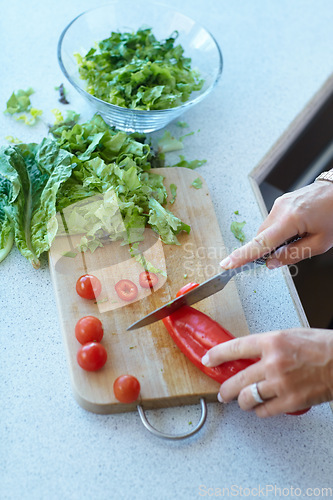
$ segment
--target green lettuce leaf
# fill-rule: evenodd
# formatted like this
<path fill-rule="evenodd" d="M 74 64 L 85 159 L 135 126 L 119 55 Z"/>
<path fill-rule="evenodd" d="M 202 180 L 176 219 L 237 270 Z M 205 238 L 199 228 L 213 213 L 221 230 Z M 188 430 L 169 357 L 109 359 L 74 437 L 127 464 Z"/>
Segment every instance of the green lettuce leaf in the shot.
<path fill-rule="evenodd" d="M 194 180 L 191 184 L 191 186 L 195 188 L 196 189 L 201 189 L 202 187 L 202 181 L 199 177 L 195 179 Z"/>
<path fill-rule="evenodd" d="M 149 208 L 150 208 L 148 221 L 150 225 L 160 236 L 162 241 L 167 244 L 180 244 L 176 236 L 179 232 L 183 231 L 190 232 L 190 226 L 183 222 L 170 212 L 159 204 L 156 200 L 152 198 L 149 202 Z"/>
<path fill-rule="evenodd" d="M 76 123 L 76 116 L 53 127 L 50 135 L 39 144 L 21 144 L 0 149 L 0 183 L 3 194 L 0 204 L 0 249 L 8 253 L 12 235 L 20 252 L 37 268 L 41 253 L 48 250 L 57 232 L 61 234 L 66 230 L 62 221 L 62 215 L 69 219 L 69 226 L 75 234 L 81 234 L 80 249 L 93 251 L 104 243 L 106 239 L 123 239 L 122 244 L 133 244 L 143 240 L 145 227 L 151 225 L 165 243 L 178 243 L 176 236 L 182 230 L 189 232 L 190 228 L 162 206 L 167 202 L 167 196 L 163 176 L 152 173 L 151 168 L 152 153 L 149 145 L 125 133 L 110 128 L 101 117 L 96 115 L 89 121 L 82 124 Z"/>
<path fill-rule="evenodd" d="M 35 125 L 41 115 L 42 115 L 43 111 L 36 108 L 30 107 L 29 113 L 28 115 L 24 114 L 22 114 L 14 119 L 18 121 L 23 121 L 25 124 L 30 126 Z"/>
<path fill-rule="evenodd" d="M 31 107 L 30 95 L 34 94 L 34 89 L 30 88 L 26 90 L 21 89 L 14 91 L 8 100 L 6 104 L 6 108 L 5 112 L 12 114 L 29 111 Z"/>
<path fill-rule="evenodd" d="M 244 242 L 246 238 L 244 231 L 243 233 L 243 228 L 246 223 L 245 221 L 241 222 L 232 221 L 230 228 L 232 232 L 237 239 L 242 242 Z"/>
<path fill-rule="evenodd" d="M 175 167 L 179 167 L 188 168 L 193 170 L 201 166 L 207 162 L 207 160 L 194 160 L 190 161 L 186 160 L 184 156 L 182 155 L 179 156 L 180 160 L 180 161 L 173 165 L 171 166 Z"/>
<path fill-rule="evenodd" d="M 171 134 L 169 131 L 165 131 L 163 135 L 157 142 L 158 147 L 158 151 L 159 153 L 163 153 L 180 150 L 184 148 L 182 141 L 178 140 L 173 136 Z"/>
<path fill-rule="evenodd" d="M 59 187 L 71 174 L 73 166 L 71 162 L 72 155 L 65 151 L 61 151 L 55 142 L 43 141 L 40 147 L 34 144 L 11 146 L 0 149 L 0 171 L 3 183 L 5 178 L 10 184 L 10 195 L 3 210 L 10 220 L 16 245 L 20 252 L 25 257 L 37 268 L 39 267 L 39 257 L 41 253 L 48 250 L 57 231 L 56 210 L 56 197 Z M 2 232 L 7 229 L 2 227 Z"/>
<path fill-rule="evenodd" d="M 177 192 L 177 187 L 174 183 L 170 184 L 170 188 L 171 196 L 172 196 L 170 200 L 170 204 L 174 204 L 175 200 L 176 200 Z"/>
<path fill-rule="evenodd" d="M 126 227 L 120 211 L 118 199 L 115 191 L 111 189 L 103 194 L 93 196 L 69 206 L 58 215 L 58 235 L 63 234 L 76 235 L 81 234 L 83 235 L 78 246 L 78 251 L 85 251 L 88 249 L 92 252 L 104 244 L 106 240 L 115 241 L 121 239 L 126 239 L 127 235 Z"/>
<path fill-rule="evenodd" d="M 6 178 L 0 177 L 0 263 L 7 256 L 11 249 L 13 245 L 14 239 L 14 231 L 7 211 L 7 207 L 12 196 L 11 189 L 12 189 L 11 184 Z"/>

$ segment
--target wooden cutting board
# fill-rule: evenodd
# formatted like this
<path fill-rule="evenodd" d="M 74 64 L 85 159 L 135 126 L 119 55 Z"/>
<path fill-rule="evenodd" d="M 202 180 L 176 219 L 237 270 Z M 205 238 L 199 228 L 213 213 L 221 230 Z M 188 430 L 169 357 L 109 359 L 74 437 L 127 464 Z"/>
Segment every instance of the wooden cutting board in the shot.
<path fill-rule="evenodd" d="M 50 266 L 74 396 L 80 405 L 87 410 L 98 413 L 112 413 L 136 410 L 136 403 L 125 405 L 118 402 L 113 395 L 113 382 L 120 374 L 133 374 L 141 383 L 140 402 L 144 409 L 157 408 L 197 403 L 200 397 L 205 397 L 207 401 L 216 401 L 219 384 L 208 377 L 190 363 L 174 344 L 161 321 L 134 331 L 126 332 L 128 326 L 152 310 L 171 300 L 182 286 L 191 281 L 200 283 L 220 271 L 219 262 L 227 254 L 205 181 L 197 172 L 184 168 L 163 168 L 156 172 L 164 176 L 168 193 L 170 184 L 175 184 L 178 189 L 175 203 L 166 207 L 191 226 L 190 235 L 184 232 L 178 236 L 180 245 L 164 245 L 152 230 L 147 230 L 143 251 L 144 258 L 159 269 L 165 272 L 165 276 L 159 275 L 159 282 L 153 291 L 145 290 L 138 284 L 138 276 L 143 270 L 142 265 L 131 257 L 127 246 L 122 246 L 117 242 L 108 243 L 93 252 L 77 253 L 75 257 L 73 251 L 77 238 L 72 236 L 57 236 L 49 253 Z M 104 329 L 103 343 L 107 350 L 108 358 L 106 365 L 99 372 L 86 372 L 79 367 L 75 358 L 80 345 L 75 337 L 74 329 L 77 321 L 85 315 L 94 315 L 102 321 Z M 224 290 L 200 302 L 196 307 L 219 322 L 236 336 L 243 336 L 249 332 L 235 284 L 232 280 Z M 96 302 L 80 298 L 75 291 L 76 280 L 85 273 L 91 273 L 101 280 L 103 290 Z M 139 291 L 137 299 L 132 303 L 126 303 L 118 298 L 113 286 L 121 279 L 129 279 L 137 284 Z M 196 190 L 191 184 L 198 176 L 202 181 L 202 188 Z"/>

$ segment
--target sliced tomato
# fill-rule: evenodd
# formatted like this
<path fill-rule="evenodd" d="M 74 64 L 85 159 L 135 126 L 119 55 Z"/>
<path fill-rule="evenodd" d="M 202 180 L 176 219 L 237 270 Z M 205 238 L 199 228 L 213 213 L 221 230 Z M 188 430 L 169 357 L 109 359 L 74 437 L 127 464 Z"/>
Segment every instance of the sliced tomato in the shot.
<path fill-rule="evenodd" d="M 100 281 L 97 277 L 87 274 L 80 277 L 77 281 L 76 286 L 76 290 L 79 296 L 86 299 L 92 300 L 96 298 L 100 295 L 102 288 Z"/>
<path fill-rule="evenodd" d="M 107 360 L 107 352 L 104 346 L 97 342 L 90 342 L 83 345 L 79 350 L 77 354 L 77 361 L 81 368 L 87 371 L 96 371 L 102 368 L 105 364 Z"/>
<path fill-rule="evenodd" d="M 192 282 L 185 285 L 177 292 L 176 297 L 178 297 L 185 294 L 186 293 L 192 290 L 198 286 L 200 285 L 197 283 L 192 283 Z"/>
<path fill-rule="evenodd" d="M 130 375 L 122 375 L 117 378 L 114 383 L 113 386 L 114 393 L 117 400 L 123 403 L 131 403 L 137 400 L 139 396 L 140 392 L 140 384 L 138 380 L 134 376 Z"/>
<path fill-rule="evenodd" d="M 143 272 L 139 274 L 139 282 L 140 286 L 147 289 L 149 288 L 153 288 L 157 285 L 158 281 L 158 277 L 156 274 L 146 271 Z"/>
<path fill-rule="evenodd" d="M 80 318 L 75 327 L 75 335 L 78 341 L 83 345 L 89 342 L 100 342 L 103 337 L 103 326 L 101 321 L 97 318 L 93 316 L 87 316 Z"/>
<path fill-rule="evenodd" d="M 131 301 L 135 299 L 137 297 L 138 293 L 138 289 L 136 285 L 131 281 L 127 279 L 123 279 L 118 282 L 115 286 L 116 293 L 118 294 L 119 298 L 125 301 Z"/>

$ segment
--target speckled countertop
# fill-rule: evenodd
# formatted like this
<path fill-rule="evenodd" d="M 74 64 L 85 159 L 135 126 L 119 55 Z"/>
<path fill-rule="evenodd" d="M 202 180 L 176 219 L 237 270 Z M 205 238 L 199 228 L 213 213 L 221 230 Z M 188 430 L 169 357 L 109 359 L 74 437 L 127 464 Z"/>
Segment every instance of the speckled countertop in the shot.
<path fill-rule="evenodd" d="M 332 487 L 332 413 L 328 404 L 317 407 L 301 418 L 283 416 L 261 421 L 254 414 L 241 411 L 236 402 L 224 406 L 217 403 L 208 404 L 208 420 L 199 434 L 185 441 L 171 442 L 159 440 L 145 430 L 136 413 L 103 416 L 89 413 L 79 407 L 72 395 L 53 291 L 46 256 L 42 260 L 41 270 L 36 271 L 14 250 L 0 266 L 0 499 L 34 499 L 163 499 L 229 496 L 281 497 L 286 496 L 320 496 L 321 488 Z M 246 218 L 246 235 L 251 238 L 260 223 L 261 215 L 247 176 L 332 72 L 333 38 L 333 6 L 331 0 L 254 0 L 250 2 L 215 0 L 183 0 L 180 8 L 177 0 L 168 0 L 170 4 L 204 24 L 216 37 L 223 51 L 224 67 L 222 79 L 212 95 L 184 116 L 191 128 L 201 132 L 187 139 L 187 158 L 205 158 L 208 162 L 198 170 L 207 181 L 223 236 L 229 251 L 236 245 L 229 228 L 235 209 Z M 59 107 L 54 87 L 64 81 L 55 56 L 58 37 L 65 25 L 80 12 L 103 2 L 83 0 L 44 2 L 16 0 L 3 3 L 0 20 L 1 54 L 1 109 L 14 89 L 31 87 L 35 88 L 34 105 L 44 110 L 43 121 L 35 127 L 27 127 L 0 113 L 0 142 L 6 144 L 5 136 L 12 135 L 28 142 L 38 142 L 46 133 L 46 124 L 53 121 L 52 108 Z M 250 331 L 259 332 L 298 325 L 299 319 L 280 270 L 266 273 L 265 278 L 238 279 L 237 283 Z M 148 411 L 152 423 L 169 431 L 181 432 L 188 423 L 199 419 L 199 406 Z M 91 113 L 79 96 L 67 84 L 72 109 L 80 110 L 83 117 L 90 117 Z"/>

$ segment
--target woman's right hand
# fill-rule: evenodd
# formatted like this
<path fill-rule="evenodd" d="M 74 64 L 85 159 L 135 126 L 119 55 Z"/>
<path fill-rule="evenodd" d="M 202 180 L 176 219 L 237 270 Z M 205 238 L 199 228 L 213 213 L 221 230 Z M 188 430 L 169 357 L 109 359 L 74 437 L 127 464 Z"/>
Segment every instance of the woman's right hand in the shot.
<path fill-rule="evenodd" d="M 293 192 L 284 194 L 275 201 L 271 211 L 259 228 L 257 235 L 249 242 L 233 252 L 220 263 L 221 267 L 228 269 L 238 267 L 265 255 L 269 253 L 289 239 L 296 235 L 302 236 L 300 240 L 285 246 L 273 253 L 267 260 L 266 266 L 271 269 L 289 264 L 295 264 L 302 260 L 325 252 L 333 246 L 333 183 L 328 181 L 317 181 L 309 185 Z"/>

